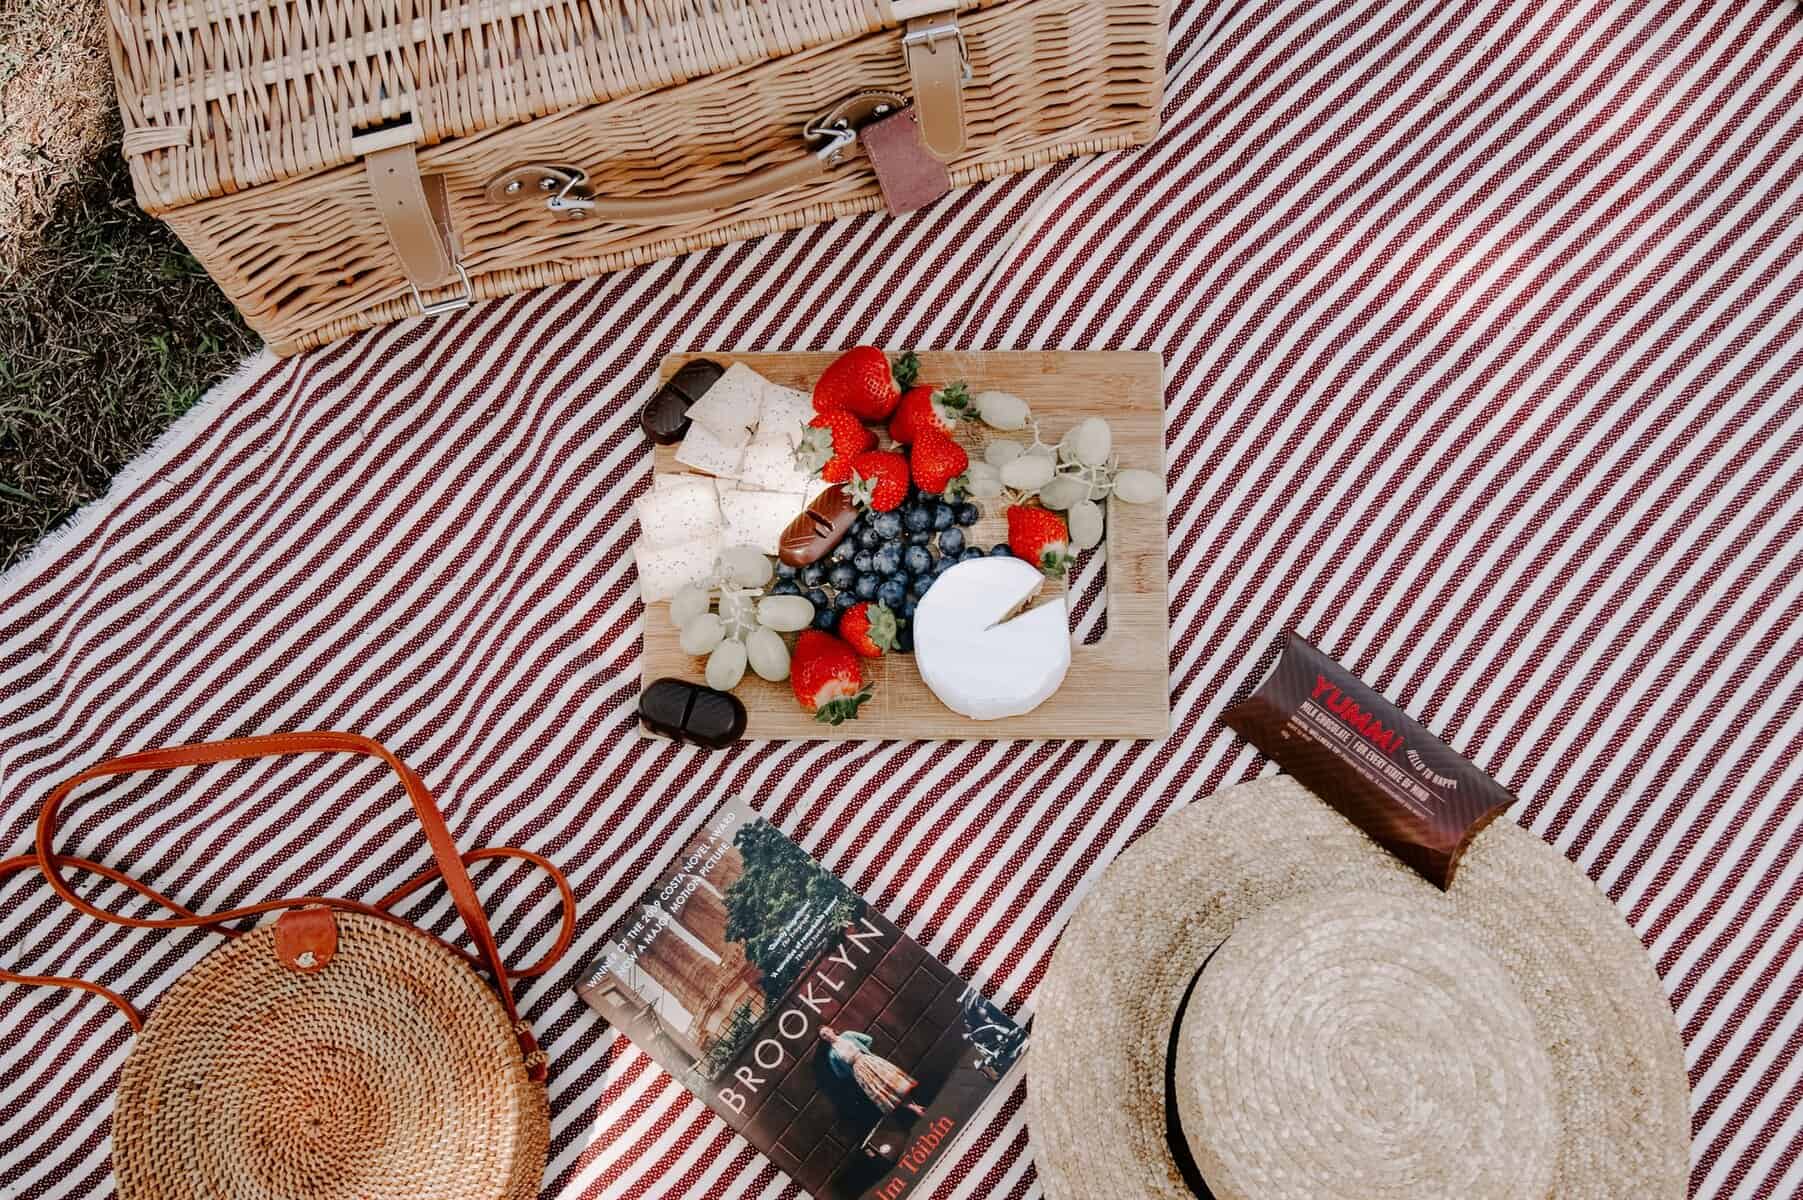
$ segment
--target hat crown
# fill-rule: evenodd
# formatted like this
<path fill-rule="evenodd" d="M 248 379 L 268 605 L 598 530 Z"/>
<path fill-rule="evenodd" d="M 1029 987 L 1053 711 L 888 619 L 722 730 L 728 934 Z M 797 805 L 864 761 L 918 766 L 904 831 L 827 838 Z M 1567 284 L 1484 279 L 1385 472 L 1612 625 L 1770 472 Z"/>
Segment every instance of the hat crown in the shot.
<path fill-rule="evenodd" d="M 1553 1071 L 1531 1013 L 1508 970 L 1458 921 L 1405 897 L 1376 891 L 1306 893 L 1241 920 L 1208 961 L 1180 1018 L 1173 1080 L 1183 1135 L 1216 1200 L 1414 1200 L 1422 1196 L 1546 1197 L 1552 1188 L 1559 1133 Z"/>

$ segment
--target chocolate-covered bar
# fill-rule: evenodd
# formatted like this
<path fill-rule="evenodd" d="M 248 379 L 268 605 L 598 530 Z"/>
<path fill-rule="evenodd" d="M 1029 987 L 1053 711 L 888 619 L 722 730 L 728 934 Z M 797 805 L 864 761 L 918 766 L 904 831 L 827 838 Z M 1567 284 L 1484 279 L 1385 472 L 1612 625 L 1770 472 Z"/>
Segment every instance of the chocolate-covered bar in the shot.
<path fill-rule="evenodd" d="M 734 695 L 681 679 L 666 677 L 651 683 L 642 691 L 639 709 L 641 721 L 650 731 L 680 741 L 686 741 L 716 749 L 728 746 L 742 737 L 747 723 L 747 713 L 742 703 Z"/>
<path fill-rule="evenodd" d="M 779 556 L 782 562 L 797 567 L 809 565 L 824 557 L 843 537 L 858 515 L 858 508 L 842 486 L 832 486 L 825 491 L 788 525 L 779 541 Z"/>
<path fill-rule="evenodd" d="M 655 444 L 668 445 L 678 442 L 687 432 L 689 424 L 686 410 L 724 374 L 724 368 L 711 360 L 697 359 L 686 364 L 648 400 L 641 411 L 640 420 L 641 429 Z"/>

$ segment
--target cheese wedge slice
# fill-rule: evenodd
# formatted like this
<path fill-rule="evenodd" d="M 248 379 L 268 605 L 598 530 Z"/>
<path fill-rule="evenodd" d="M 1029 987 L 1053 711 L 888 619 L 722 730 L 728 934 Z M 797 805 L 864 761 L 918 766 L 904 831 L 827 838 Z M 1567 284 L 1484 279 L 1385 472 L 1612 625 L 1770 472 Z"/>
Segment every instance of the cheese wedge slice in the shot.
<path fill-rule="evenodd" d="M 766 383 L 762 393 L 755 440 L 781 436 L 793 447 L 799 445 L 805 427 L 815 414 L 811 399 L 806 393 L 772 383 Z"/>
<path fill-rule="evenodd" d="M 914 620 L 914 660 L 923 680 L 938 699 L 953 711 L 976 720 L 995 720 L 1031 712 L 1056 692 L 1068 673 L 1071 657 L 1067 602 L 1063 595 L 1013 616 L 1046 582 L 1040 571 L 1017 558 L 995 557 L 962 562 L 938 578 L 918 605 Z"/>
<path fill-rule="evenodd" d="M 687 489 L 700 490 L 713 490 L 715 482 L 713 477 L 688 472 L 655 472 L 652 478 L 652 491 L 657 492 L 680 491 Z"/>
<path fill-rule="evenodd" d="M 742 487 L 771 492 L 808 493 L 817 485 L 816 479 L 797 464 L 794 457 L 794 445 L 780 434 L 767 434 L 761 431 L 744 449 L 739 478 Z"/>
<path fill-rule="evenodd" d="M 742 487 L 719 496 L 719 503 L 725 519 L 724 541 L 726 545 L 751 545 L 770 555 L 778 554 L 782 533 L 806 505 L 806 495 L 798 493 L 780 493 L 751 490 Z"/>
<path fill-rule="evenodd" d="M 719 500 L 711 484 L 704 480 L 698 485 L 657 486 L 638 500 L 637 507 L 642 542 L 656 547 L 670 547 L 706 538 L 718 538 L 723 524 Z"/>
<path fill-rule="evenodd" d="M 647 603 L 669 600 L 684 586 L 704 581 L 713 575 L 716 558 L 724 544 L 717 535 L 672 546 L 654 546 L 641 539 L 634 549 L 642 600 Z"/>
<path fill-rule="evenodd" d="M 765 389 L 773 386 L 759 374 L 740 363 L 734 363 L 686 411 L 692 427 L 699 424 L 728 447 L 742 447 L 750 440 L 752 428 L 758 424 Z"/>
<path fill-rule="evenodd" d="M 739 474 L 744 446 L 750 437 L 735 445 L 725 442 L 705 425 L 693 423 L 676 449 L 675 458 L 680 463 L 711 475 L 736 478 Z"/>

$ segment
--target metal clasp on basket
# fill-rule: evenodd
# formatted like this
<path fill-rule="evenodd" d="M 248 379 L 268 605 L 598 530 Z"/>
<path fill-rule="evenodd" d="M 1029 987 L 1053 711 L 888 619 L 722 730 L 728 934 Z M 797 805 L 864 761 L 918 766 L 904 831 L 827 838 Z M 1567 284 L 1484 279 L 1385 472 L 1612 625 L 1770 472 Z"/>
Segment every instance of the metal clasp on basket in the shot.
<path fill-rule="evenodd" d="M 940 41 L 955 40 L 960 58 L 963 84 L 970 84 L 975 77 L 964 32 L 954 18 L 919 29 L 912 30 L 904 34 L 902 41 L 904 48 L 917 45 L 924 45 L 931 51 Z"/>
<path fill-rule="evenodd" d="M 810 140 L 825 139 L 824 143 L 814 152 L 816 158 L 831 164 L 837 164 L 841 159 L 844 150 L 857 140 L 857 131 L 846 121 L 841 119 L 823 123 L 818 118 L 804 127 L 804 137 Z"/>
<path fill-rule="evenodd" d="M 422 316 L 431 317 L 461 311 L 470 307 L 473 302 L 473 288 L 468 274 L 462 262 L 454 258 L 453 263 L 461 282 L 462 294 L 428 304 L 423 298 L 418 286 L 409 282 L 413 297 Z"/>

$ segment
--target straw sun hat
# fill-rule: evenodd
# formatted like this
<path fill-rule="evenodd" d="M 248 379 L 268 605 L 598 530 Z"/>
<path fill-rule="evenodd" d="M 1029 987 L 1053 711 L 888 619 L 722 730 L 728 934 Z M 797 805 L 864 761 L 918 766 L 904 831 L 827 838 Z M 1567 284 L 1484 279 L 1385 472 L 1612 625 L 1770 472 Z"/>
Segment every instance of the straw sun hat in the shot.
<path fill-rule="evenodd" d="M 1027 1113 L 1040 1177 L 1050 1198 L 1192 1199 L 1186 1173 L 1220 1200 L 1526 1200 L 1533 1197 L 1681 1200 L 1686 1192 L 1689 1134 L 1687 1080 L 1672 1012 L 1640 942 L 1603 896 L 1551 846 L 1503 819 L 1476 836 L 1448 893 L 1428 883 L 1288 777 L 1278 777 L 1230 788 L 1167 819 L 1113 864 L 1073 917 L 1038 993 Z"/>

